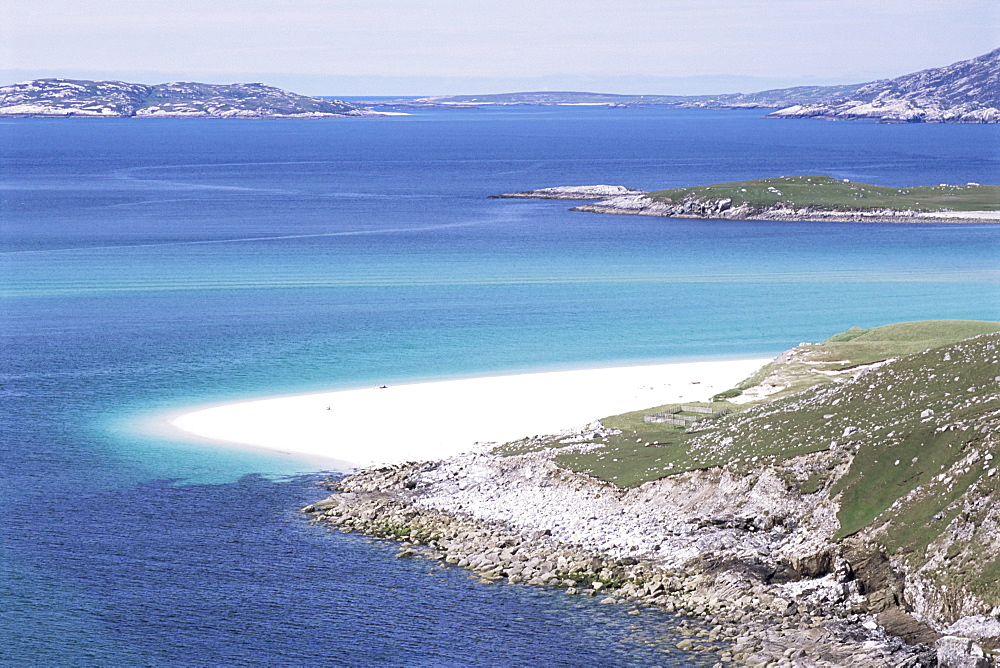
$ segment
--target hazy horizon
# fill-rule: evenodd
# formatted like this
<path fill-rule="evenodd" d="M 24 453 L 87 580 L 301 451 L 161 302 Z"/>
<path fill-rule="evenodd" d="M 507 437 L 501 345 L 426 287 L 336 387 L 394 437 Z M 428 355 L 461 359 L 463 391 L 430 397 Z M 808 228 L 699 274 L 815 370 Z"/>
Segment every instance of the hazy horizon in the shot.
<path fill-rule="evenodd" d="M 193 81 L 216 84 L 245 83 L 254 82 L 274 86 L 297 93 L 325 97 L 415 97 L 453 95 L 485 95 L 524 92 L 583 92 L 626 95 L 709 95 L 733 93 L 748 93 L 799 86 L 821 86 L 865 83 L 876 79 L 852 80 L 814 77 L 780 78 L 717 75 L 702 77 L 680 77 L 631 83 L 618 81 L 606 85 L 584 78 L 560 79 L 551 83 L 549 78 L 488 81 L 477 80 L 461 81 L 428 79 L 406 80 L 387 77 L 374 81 L 369 76 L 360 81 L 356 78 L 344 77 L 345 82 L 331 84 L 328 90 L 313 90 L 307 81 L 293 75 L 279 75 L 268 78 L 246 76 L 240 79 L 217 77 L 186 77 L 179 73 L 89 71 L 67 74 L 62 71 L 0 71 L 6 75 L 0 85 L 7 85 L 23 81 L 50 78 L 123 81 L 151 85 L 179 81 Z M 891 78 L 907 72 L 877 78 Z"/>
<path fill-rule="evenodd" d="M 364 6 L 315 0 L 287 0 L 279 4 L 258 0 L 220 0 L 208 6 L 194 0 L 108 0 L 84 5 L 66 0 L 8 0 L 0 6 L 0 75 L 5 83 L 48 77 L 107 79 L 152 83 L 183 80 L 222 83 L 257 81 L 303 94 L 340 96 L 484 94 L 540 90 L 570 90 L 628 94 L 688 95 L 748 92 L 802 85 L 852 84 L 893 77 L 978 56 L 996 48 L 1000 6 L 992 0 L 884 0 L 876 4 L 863 0 L 774 0 L 766 4 L 735 0 L 670 1 L 628 0 L 613 7 L 590 0 L 512 1 L 504 5 L 437 0 L 419 5 L 392 0 L 372 0 Z"/>

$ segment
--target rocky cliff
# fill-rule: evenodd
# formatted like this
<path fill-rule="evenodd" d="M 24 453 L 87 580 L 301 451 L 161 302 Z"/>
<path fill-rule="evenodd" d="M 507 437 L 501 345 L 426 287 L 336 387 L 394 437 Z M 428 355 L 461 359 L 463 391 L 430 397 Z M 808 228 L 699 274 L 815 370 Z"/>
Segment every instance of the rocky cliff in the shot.
<path fill-rule="evenodd" d="M 0 116 L 83 117 L 193 117 L 216 118 L 317 118 L 376 115 L 372 112 L 338 100 L 329 100 L 299 95 L 258 83 L 242 83 L 223 85 L 188 82 L 179 82 L 151 85 L 124 82 L 59 79 L 41 79 L 0 87 Z"/>
<path fill-rule="evenodd" d="M 874 119 L 884 122 L 937 122 L 1000 123 L 1000 48 L 979 57 L 890 79 L 872 82 L 846 94 L 818 102 L 798 102 L 792 106 L 771 113 L 768 117 L 781 118 Z"/>

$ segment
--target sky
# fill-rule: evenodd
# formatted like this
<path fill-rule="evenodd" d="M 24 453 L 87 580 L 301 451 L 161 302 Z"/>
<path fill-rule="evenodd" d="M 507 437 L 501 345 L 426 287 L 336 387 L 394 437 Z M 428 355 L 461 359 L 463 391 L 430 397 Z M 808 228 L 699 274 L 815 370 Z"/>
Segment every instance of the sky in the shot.
<path fill-rule="evenodd" d="M 180 0 L 1 0 L 0 5 L 0 84 L 42 77 L 112 79 L 150 83 L 183 80 L 219 83 L 258 81 L 304 94 L 341 96 L 471 94 L 535 90 L 582 90 L 617 93 L 678 94 L 745 92 L 795 85 L 853 83 L 892 77 L 977 56 L 1000 47 L 1000 0 L 567 0 Z"/>

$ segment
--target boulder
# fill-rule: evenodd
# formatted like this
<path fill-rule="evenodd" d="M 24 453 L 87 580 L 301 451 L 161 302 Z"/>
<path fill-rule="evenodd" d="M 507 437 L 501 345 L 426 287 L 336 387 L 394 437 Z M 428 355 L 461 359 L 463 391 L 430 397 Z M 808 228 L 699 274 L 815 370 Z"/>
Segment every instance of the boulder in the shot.
<path fill-rule="evenodd" d="M 984 649 L 970 639 L 958 636 L 944 636 L 936 642 L 938 664 L 940 668 L 991 668 L 996 664 L 985 654 Z"/>

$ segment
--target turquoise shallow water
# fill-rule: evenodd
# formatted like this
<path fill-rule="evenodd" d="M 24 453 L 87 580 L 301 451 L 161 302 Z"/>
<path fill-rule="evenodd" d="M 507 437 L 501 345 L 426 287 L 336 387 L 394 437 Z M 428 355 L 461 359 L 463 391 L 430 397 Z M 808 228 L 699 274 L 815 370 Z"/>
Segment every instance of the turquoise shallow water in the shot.
<path fill-rule="evenodd" d="M 670 638 L 671 618 L 646 614 L 641 619 L 522 587 L 478 587 L 459 572 L 388 560 L 392 548 L 307 527 L 293 510 L 321 494 L 312 484 L 325 463 L 267 452 L 208 446 L 144 431 L 149 416 L 214 401 L 381 383 L 656 360 L 770 354 L 850 327 L 924 318 L 1000 319 L 1000 226 L 705 222 L 570 213 L 566 202 L 494 200 L 490 194 L 555 185 L 611 182 L 646 188 L 796 173 L 816 173 L 892 185 L 998 181 L 998 128 L 986 126 L 921 126 L 765 121 L 752 112 L 525 108 L 325 122 L 15 120 L 0 123 L 3 159 L 0 318 L 3 337 L 0 484 L 0 596 L 14 603 L 0 613 L 0 660 L 9 664 L 132 665 L 307 664 L 352 665 L 682 665 L 686 660 L 644 643 L 648 636 Z"/>

